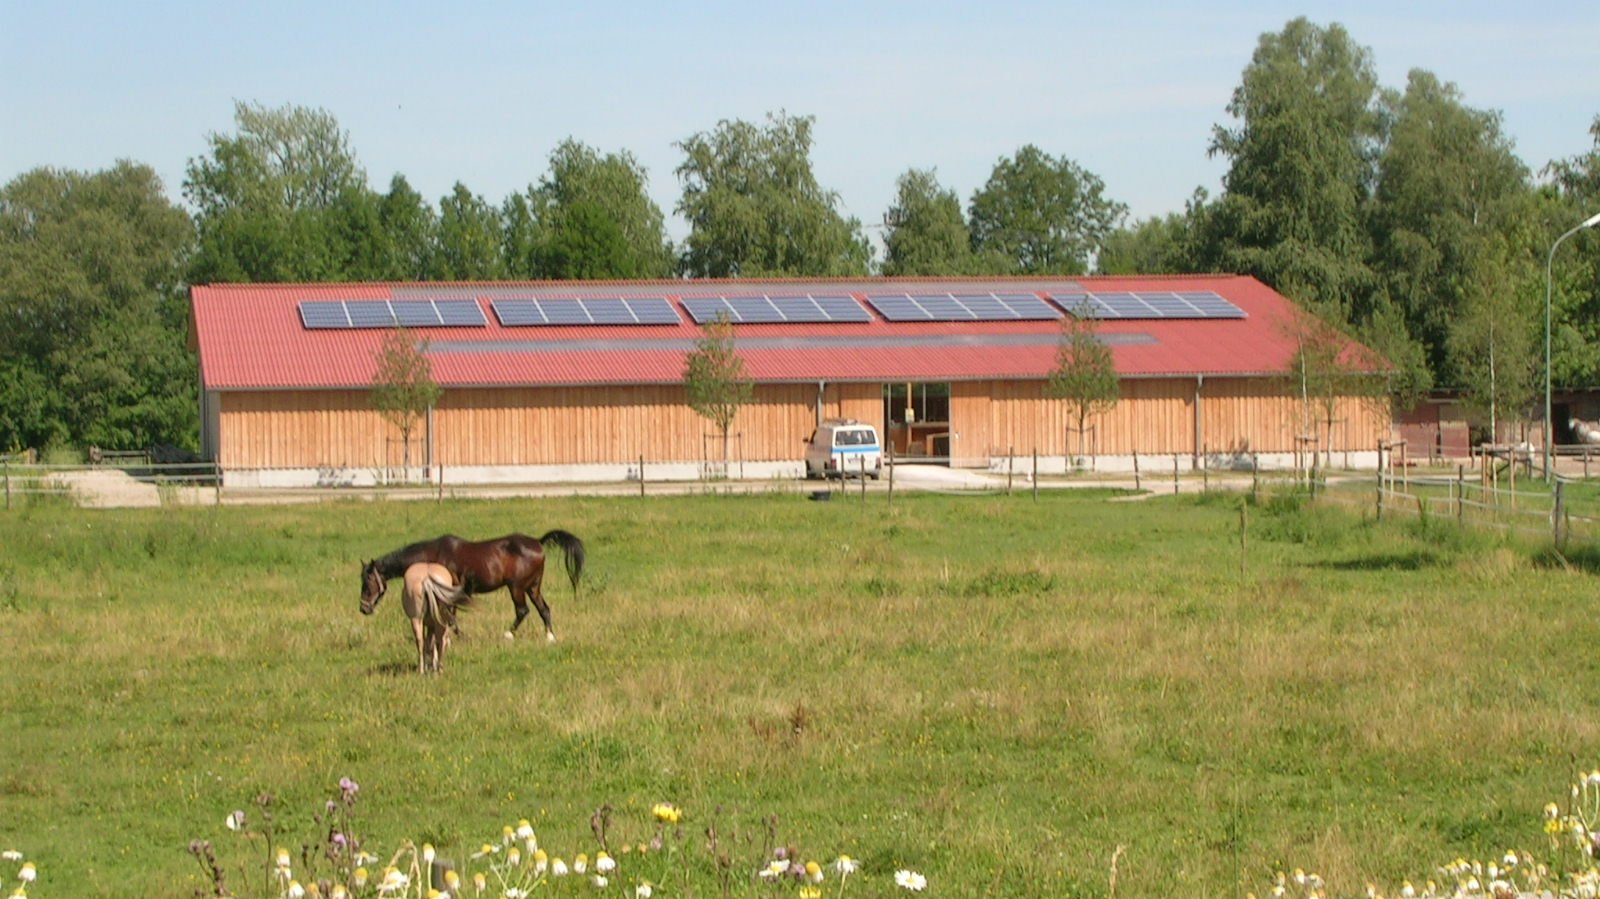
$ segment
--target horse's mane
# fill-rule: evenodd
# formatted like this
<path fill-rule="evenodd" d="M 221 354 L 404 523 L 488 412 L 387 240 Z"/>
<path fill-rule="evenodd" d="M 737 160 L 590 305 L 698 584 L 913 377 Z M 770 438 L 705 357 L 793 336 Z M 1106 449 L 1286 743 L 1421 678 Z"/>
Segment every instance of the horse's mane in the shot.
<path fill-rule="evenodd" d="M 435 538 L 410 544 L 374 560 L 374 565 L 386 580 L 401 577 L 407 568 L 419 562 L 445 563 L 445 547 L 453 542 L 460 542 L 460 538 L 450 534 L 445 534 Z"/>

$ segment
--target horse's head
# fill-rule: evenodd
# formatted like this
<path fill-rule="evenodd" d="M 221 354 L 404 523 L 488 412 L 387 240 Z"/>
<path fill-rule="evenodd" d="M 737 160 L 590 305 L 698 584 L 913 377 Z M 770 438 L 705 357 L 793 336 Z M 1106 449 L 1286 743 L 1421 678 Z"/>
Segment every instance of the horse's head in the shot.
<path fill-rule="evenodd" d="M 372 614 L 386 591 L 387 582 L 379 570 L 375 561 L 368 561 L 363 565 L 360 610 L 364 615 Z"/>

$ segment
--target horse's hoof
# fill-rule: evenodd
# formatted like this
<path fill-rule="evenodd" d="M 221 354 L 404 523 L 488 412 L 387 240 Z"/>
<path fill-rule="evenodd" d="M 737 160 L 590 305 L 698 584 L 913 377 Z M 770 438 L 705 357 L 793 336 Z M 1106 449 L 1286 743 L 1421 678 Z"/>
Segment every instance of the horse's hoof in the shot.
<path fill-rule="evenodd" d="M 556 642 L 556 638 L 553 632 L 547 632 L 547 643 L 552 643 Z"/>
<path fill-rule="evenodd" d="M 506 631 L 503 635 L 504 639 L 509 640 L 514 640 L 514 635 L 512 631 Z"/>

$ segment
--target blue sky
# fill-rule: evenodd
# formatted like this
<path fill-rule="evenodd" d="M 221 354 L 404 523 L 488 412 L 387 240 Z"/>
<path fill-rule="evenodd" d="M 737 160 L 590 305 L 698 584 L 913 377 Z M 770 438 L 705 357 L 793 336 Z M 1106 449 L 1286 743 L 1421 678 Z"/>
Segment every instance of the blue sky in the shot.
<path fill-rule="evenodd" d="M 1408 69 L 1422 67 L 1459 86 L 1469 106 L 1500 111 L 1520 156 L 1534 170 L 1593 148 L 1588 128 L 1600 110 L 1600 2 L 1397 2 L 1025 3 L 865 2 L 665 4 L 594 0 L 588 3 L 164 2 L 47 4 L 0 0 L 0 181 L 38 166 L 94 170 L 126 157 L 152 166 L 178 200 L 186 162 L 207 152 L 207 134 L 232 131 L 235 100 L 325 108 L 336 116 L 377 190 L 398 172 L 435 203 L 458 180 L 495 203 L 541 177 L 554 144 L 570 136 L 606 152 L 628 149 L 643 164 L 675 238 L 686 229 L 671 213 L 680 193 L 676 142 L 729 118 L 761 122 L 769 110 L 815 116 L 813 164 L 821 184 L 839 193 L 842 211 L 874 226 L 893 200 L 895 178 L 909 168 L 930 168 L 966 202 L 1001 157 L 1030 142 L 1096 173 L 1137 218 L 1178 210 L 1197 186 L 1217 192 L 1224 165 L 1206 154 L 1213 125 L 1230 123 L 1225 108 L 1260 36 L 1301 14 L 1320 24 L 1338 22 L 1373 53 L 1382 84 L 1403 89 Z"/>

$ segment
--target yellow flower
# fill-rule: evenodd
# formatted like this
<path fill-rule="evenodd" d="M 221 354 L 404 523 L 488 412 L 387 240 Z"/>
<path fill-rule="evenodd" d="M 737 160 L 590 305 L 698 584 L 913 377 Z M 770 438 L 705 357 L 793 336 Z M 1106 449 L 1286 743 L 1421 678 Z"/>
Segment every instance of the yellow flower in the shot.
<path fill-rule="evenodd" d="M 17 875 L 18 879 L 24 883 L 30 883 L 35 881 L 37 877 L 37 871 L 34 863 L 30 861 L 24 863 L 19 870 Z"/>
<path fill-rule="evenodd" d="M 572 868 L 575 873 L 582 874 L 586 872 L 588 864 L 588 856 L 584 853 L 580 853 L 575 857 Z"/>
<path fill-rule="evenodd" d="M 805 871 L 807 879 L 814 883 L 820 883 L 823 879 L 823 875 L 821 867 L 816 861 L 807 861 L 805 865 Z"/>
<path fill-rule="evenodd" d="M 435 849 L 431 843 L 424 843 L 422 849 L 422 859 L 425 864 L 431 864 L 436 857 L 436 853 Z"/>
<path fill-rule="evenodd" d="M 662 802 L 653 806 L 652 813 L 657 820 L 664 823 L 677 824 L 682 820 L 682 810 L 670 803 Z"/>
<path fill-rule="evenodd" d="M 528 819 L 520 819 L 516 829 L 516 834 L 519 838 L 526 839 L 534 836 L 534 832 L 531 823 Z"/>
<path fill-rule="evenodd" d="M 353 881 L 356 888 L 359 889 L 365 886 L 369 878 L 369 873 L 366 867 L 358 867 L 353 873 Z"/>
<path fill-rule="evenodd" d="M 821 895 L 821 889 L 815 886 L 805 886 L 798 893 L 799 899 L 820 899 Z"/>
<path fill-rule="evenodd" d="M 349 899 L 349 892 L 343 884 L 335 884 L 330 892 L 330 899 Z"/>
<path fill-rule="evenodd" d="M 480 893 L 486 889 L 487 881 L 485 874 L 479 872 L 474 874 L 473 881 L 475 889 Z"/>

